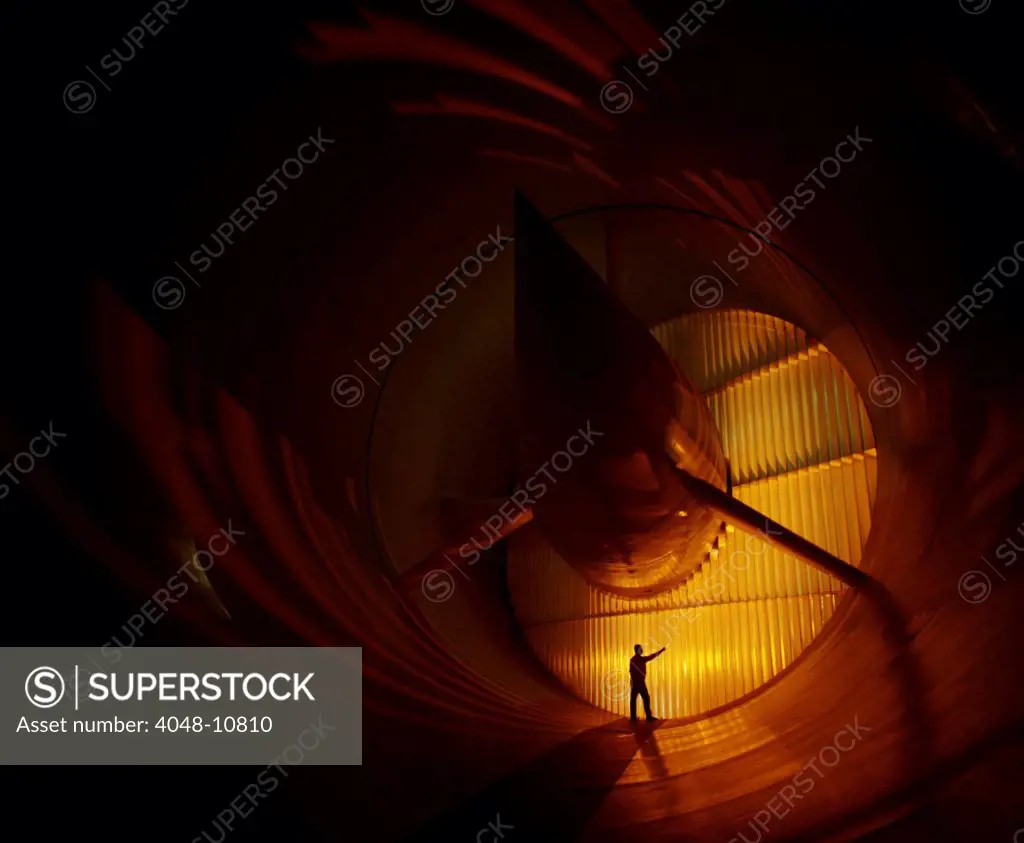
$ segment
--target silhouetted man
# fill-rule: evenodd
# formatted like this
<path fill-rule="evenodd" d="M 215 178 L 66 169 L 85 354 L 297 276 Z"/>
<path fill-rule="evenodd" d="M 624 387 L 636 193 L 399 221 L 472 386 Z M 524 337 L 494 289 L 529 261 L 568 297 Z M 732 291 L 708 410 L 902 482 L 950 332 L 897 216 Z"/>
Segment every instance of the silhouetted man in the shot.
<path fill-rule="evenodd" d="M 651 713 L 650 696 L 646 684 L 646 664 L 664 652 L 665 646 L 649 656 L 642 655 L 642 647 L 639 643 L 634 648 L 635 654 L 630 661 L 630 716 L 632 723 L 637 721 L 636 701 L 638 695 L 642 700 L 647 721 L 657 720 Z"/>

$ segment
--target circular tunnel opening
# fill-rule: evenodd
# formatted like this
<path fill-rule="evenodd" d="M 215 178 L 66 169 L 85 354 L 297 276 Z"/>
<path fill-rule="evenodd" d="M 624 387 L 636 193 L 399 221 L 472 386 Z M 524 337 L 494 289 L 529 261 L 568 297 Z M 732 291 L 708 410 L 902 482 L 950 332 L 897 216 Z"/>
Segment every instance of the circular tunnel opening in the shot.
<path fill-rule="evenodd" d="M 698 717 L 735 703 L 781 676 L 822 633 L 847 591 L 844 583 L 751 535 L 723 524 L 696 573 L 676 588 L 637 600 L 615 595 L 588 584 L 529 524 L 467 565 L 458 558 L 415 598 L 431 623 L 474 671 L 521 693 L 520 668 L 509 670 L 506 647 L 509 636 L 536 661 L 551 684 L 610 715 L 625 716 L 629 709 L 628 657 L 639 642 L 648 654 L 666 645 L 668 651 L 651 669 L 652 704 L 660 717 Z M 642 315 L 666 354 L 689 376 L 709 407 L 730 465 L 731 495 L 852 565 L 859 563 L 870 529 L 878 475 L 874 433 L 857 386 L 833 351 L 793 322 L 750 307 L 707 307 L 699 306 L 661 320 Z M 388 370 L 375 417 L 372 449 L 388 458 L 370 462 L 368 483 L 383 554 L 394 576 L 408 571 L 444 542 L 449 508 L 471 505 L 483 511 L 515 487 L 513 262 L 505 253 L 489 267 L 488 283 L 465 289 L 459 296 L 460 311 L 447 314 Z M 562 225 L 568 239 L 616 286 L 636 313 L 651 299 L 649 285 L 641 296 L 628 288 L 630 249 L 619 244 L 613 256 L 609 229 L 577 218 Z M 497 634 L 480 621 L 507 612 L 509 624 Z M 663 276 L 662 286 L 686 289 L 677 271 Z M 650 265 L 649 230 L 643 231 L 641 265 Z M 434 387 L 439 370 L 449 373 L 446 390 Z M 695 217 L 687 223 L 705 228 L 717 222 Z M 690 261 L 682 273 L 699 274 L 700 266 Z M 536 692 L 536 674 L 524 686 Z"/>
<path fill-rule="evenodd" d="M 682 585 L 646 599 L 625 599 L 591 586 L 557 555 L 537 530 L 524 529 L 509 538 L 508 581 L 515 614 L 534 653 L 561 683 L 595 706 L 621 716 L 629 714 L 629 673 L 624 657 L 639 643 L 647 654 L 666 646 L 667 650 L 651 668 L 653 709 L 663 717 L 676 718 L 700 715 L 735 702 L 782 674 L 826 628 L 847 588 L 842 582 L 771 546 L 758 537 L 724 525 L 699 570 Z M 877 485 L 877 456 L 867 409 L 849 375 L 831 352 L 792 323 L 752 310 L 689 313 L 652 329 L 662 346 L 694 379 L 711 410 L 732 468 L 734 496 L 847 562 L 858 565 L 868 536 Z"/>

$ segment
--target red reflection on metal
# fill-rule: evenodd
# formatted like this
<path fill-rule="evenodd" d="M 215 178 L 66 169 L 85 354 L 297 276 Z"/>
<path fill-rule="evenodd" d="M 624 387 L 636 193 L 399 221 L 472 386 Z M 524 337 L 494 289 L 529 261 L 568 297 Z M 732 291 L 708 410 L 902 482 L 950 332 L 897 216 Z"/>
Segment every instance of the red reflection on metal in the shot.
<path fill-rule="evenodd" d="M 518 66 L 451 37 L 409 22 L 366 14 L 371 29 L 347 28 L 325 23 L 310 23 L 310 29 L 320 43 L 304 50 L 308 58 L 324 61 L 355 60 L 412 61 L 465 70 L 496 77 L 537 91 L 567 105 L 583 110 L 583 103 L 576 95 Z"/>
<path fill-rule="evenodd" d="M 550 135 L 582 150 L 592 150 L 592 145 L 571 135 L 552 125 L 485 103 L 439 94 L 434 102 L 421 102 L 407 101 L 393 102 L 392 106 L 396 113 L 405 115 L 426 114 L 440 114 L 477 117 L 507 123 Z"/>

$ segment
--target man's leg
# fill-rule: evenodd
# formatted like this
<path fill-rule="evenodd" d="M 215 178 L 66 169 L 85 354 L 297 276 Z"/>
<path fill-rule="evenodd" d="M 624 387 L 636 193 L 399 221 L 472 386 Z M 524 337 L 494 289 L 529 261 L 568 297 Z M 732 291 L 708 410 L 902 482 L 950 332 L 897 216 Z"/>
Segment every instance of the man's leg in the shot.
<path fill-rule="evenodd" d="M 637 721 L 637 697 L 640 692 L 636 687 L 631 686 L 630 693 L 630 717 L 632 721 Z"/>
<path fill-rule="evenodd" d="M 640 690 L 641 700 L 642 698 L 646 718 L 649 720 L 653 718 L 651 711 L 649 690 L 644 685 Z"/>

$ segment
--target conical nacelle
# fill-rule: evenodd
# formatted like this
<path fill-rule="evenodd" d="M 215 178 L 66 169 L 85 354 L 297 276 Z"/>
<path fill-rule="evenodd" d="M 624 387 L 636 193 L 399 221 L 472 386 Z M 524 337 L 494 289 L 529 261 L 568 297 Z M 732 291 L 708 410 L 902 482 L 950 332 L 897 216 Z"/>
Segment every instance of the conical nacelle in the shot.
<path fill-rule="evenodd" d="M 640 597 L 670 588 L 689 578 L 704 561 L 722 525 L 722 517 L 687 490 L 679 468 L 720 491 L 726 488 L 726 464 L 716 427 L 700 394 L 649 332 L 600 277 L 523 196 L 517 194 L 515 210 L 515 336 L 520 416 L 519 486 L 532 494 L 534 522 L 558 553 L 594 586 L 623 596 Z M 568 442 L 581 429 L 589 435 Z"/>
<path fill-rule="evenodd" d="M 724 521 L 854 587 L 867 585 L 870 579 L 855 567 L 732 497 L 726 490 L 727 467 L 717 429 L 700 394 L 648 331 L 585 261 L 523 196 L 515 195 L 515 345 L 519 406 L 518 487 L 508 500 L 447 500 L 449 520 L 440 544 L 397 578 L 403 592 L 418 582 L 425 596 L 453 564 L 451 554 L 464 558 L 481 547 L 475 537 L 481 533 L 490 537 L 485 550 L 527 524 L 536 524 L 556 551 L 593 586 L 629 598 L 642 598 L 671 588 L 690 578 L 707 558 Z"/>

